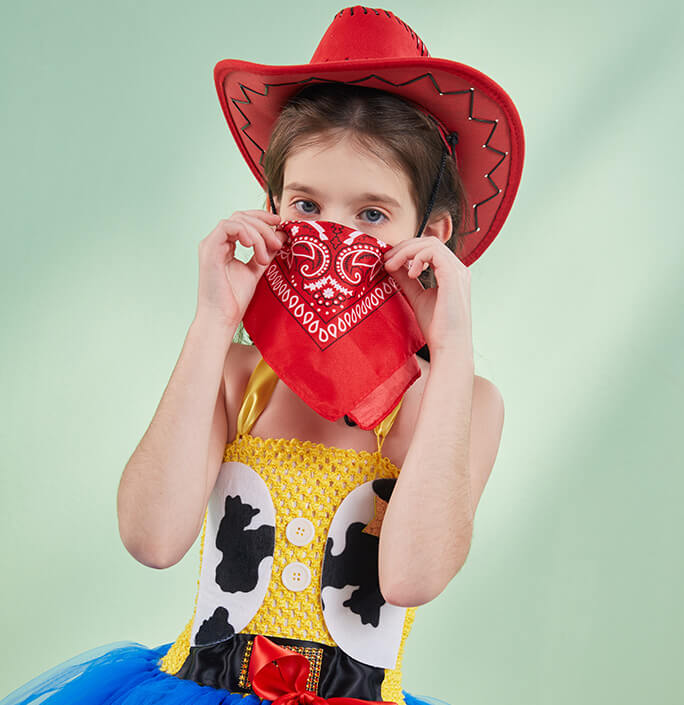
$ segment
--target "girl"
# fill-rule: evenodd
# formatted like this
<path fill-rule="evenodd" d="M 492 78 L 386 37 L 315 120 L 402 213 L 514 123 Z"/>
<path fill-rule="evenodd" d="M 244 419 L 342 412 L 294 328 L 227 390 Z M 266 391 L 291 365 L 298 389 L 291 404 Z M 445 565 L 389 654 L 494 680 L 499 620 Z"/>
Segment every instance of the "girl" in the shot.
<path fill-rule="evenodd" d="M 88 651 L 36 678 L 1 701 L 2 705 L 32 702 L 147 705 L 153 703 L 231 703 L 239 700 L 346 704 L 422 702 L 401 687 L 401 655 L 417 607 L 438 595 L 464 564 L 470 547 L 475 511 L 496 456 L 503 423 L 503 403 L 495 385 L 473 373 L 469 266 L 500 231 L 519 184 L 523 155 L 522 127 L 511 100 L 491 79 L 463 64 L 431 58 L 417 34 L 389 11 L 354 6 L 337 14 L 308 65 L 272 68 L 238 61 L 220 61 L 214 72 L 220 102 L 240 150 L 268 196 L 268 210 L 239 211 L 220 223 L 199 245 L 200 276 L 197 309 L 178 362 L 152 422 L 123 472 L 117 500 L 121 538 L 129 552 L 144 565 L 163 569 L 180 561 L 201 532 L 200 575 L 193 614 L 176 640 L 154 649 L 128 641 Z M 381 254 L 384 271 L 408 302 L 425 342 L 416 358 L 421 373 L 369 432 L 349 417 L 324 418 L 279 378 L 256 346 L 233 341 L 274 260 L 292 262 L 295 227 L 323 233 L 315 248 L 330 247 L 330 232 L 365 237 Z M 388 336 L 367 353 L 375 364 L 406 341 Z M 234 257 L 236 241 L 254 250 L 246 264 Z M 277 340 L 279 357 L 288 353 L 289 338 Z M 330 394 L 351 380 L 330 378 Z M 339 286 L 330 272 L 330 296 Z"/>

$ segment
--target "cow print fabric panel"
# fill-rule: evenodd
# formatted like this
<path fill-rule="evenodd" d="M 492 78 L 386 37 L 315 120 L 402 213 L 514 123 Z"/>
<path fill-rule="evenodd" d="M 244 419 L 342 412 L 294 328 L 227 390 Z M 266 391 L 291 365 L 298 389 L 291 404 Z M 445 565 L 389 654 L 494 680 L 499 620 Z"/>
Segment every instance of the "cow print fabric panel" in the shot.
<path fill-rule="evenodd" d="M 197 607 L 192 628 L 192 644 L 196 646 L 217 643 L 231 638 L 248 624 L 263 602 L 271 575 L 275 542 L 275 510 L 269 490 L 262 478 L 251 468 L 243 463 L 232 461 L 223 463 L 209 501 Z"/>
<path fill-rule="evenodd" d="M 326 543 L 321 576 L 321 601 L 324 619 L 332 637 L 341 649 L 363 663 L 383 668 L 395 668 L 404 624 L 407 609 L 386 603 L 380 591 L 378 573 L 378 556 L 379 538 L 363 532 L 364 527 L 373 519 L 375 495 L 388 502 L 396 479 L 381 479 L 359 485 L 346 496 L 339 506 L 331 522 Z"/>
<path fill-rule="evenodd" d="M 223 517 L 220 522 L 215 544 L 224 557 L 216 568 L 216 581 L 224 592 L 250 592 L 256 588 L 258 581 L 258 566 L 264 558 L 273 555 L 276 528 L 272 525 L 262 525 L 255 529 L 247 529 L 253 518 L 260 513 L 260 509 L 243 502 L 240 497 L 227 495 L 225 500 Z"/>
<path fill-rule="evenodd" d="M 203 621 L 195 637 L 195 643 L 199 645 L 212 644 L 231 638 L 235 634 L 235 630 L 230 623 L 228 610 L 224 607 L 217 607 L 211 617 Z"/>

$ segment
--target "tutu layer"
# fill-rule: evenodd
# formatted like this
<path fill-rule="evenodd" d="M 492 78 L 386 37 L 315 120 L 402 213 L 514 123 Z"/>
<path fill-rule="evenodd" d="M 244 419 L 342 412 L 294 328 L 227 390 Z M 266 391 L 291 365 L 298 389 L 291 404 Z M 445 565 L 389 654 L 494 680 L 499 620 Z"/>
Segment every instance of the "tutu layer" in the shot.
<path fill-rule="evenodd" d="M 37 705 L 42 702 L 51 705 L 238 705 L 259 705 L 270 703 L 253 694 L 232 693 L 179 678 L 160 670 L 158 661 L 169 650 L 170 643 L 154 648 L 148 648 L 136 642 L 125 641 L 108 644 L 85 651 L 41 674 L 17 689 L 0 701 L 0 705 Z M 443 701 L 429 696 L 419 696 L 403 691 L 407 705 L 449 705 Z"/>

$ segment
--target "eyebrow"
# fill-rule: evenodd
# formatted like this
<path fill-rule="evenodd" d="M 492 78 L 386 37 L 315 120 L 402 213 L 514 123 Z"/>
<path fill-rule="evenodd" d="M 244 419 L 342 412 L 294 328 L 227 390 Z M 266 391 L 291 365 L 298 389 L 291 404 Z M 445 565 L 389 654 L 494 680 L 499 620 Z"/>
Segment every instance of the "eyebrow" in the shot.
<path fill-rule="evenodd" d="M 359 194 L 358 200 L 381 202 L 393 206 L 397 208 L 401 208 L 401 204 L 393 198 L 384 194 L 370 193 Z M 301 191 L 309 194 L 315 197 L 319 196 L 318 192 L 314 189 L 306 185 L 294 182 L 291 182 L 284 187 L 284 190 Z"/>

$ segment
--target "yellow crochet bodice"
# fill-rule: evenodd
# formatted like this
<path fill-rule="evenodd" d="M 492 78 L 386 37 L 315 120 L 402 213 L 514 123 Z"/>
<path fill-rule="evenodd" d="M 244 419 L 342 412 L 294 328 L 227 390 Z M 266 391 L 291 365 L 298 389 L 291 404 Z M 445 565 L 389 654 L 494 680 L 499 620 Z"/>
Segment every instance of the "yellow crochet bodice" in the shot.
<path fill-rule="evenodd" d="M 320 599 L 321 564 L 331 520 L 341 502 L 350 491 L 363 483 L 380 478 L 397 478 L 400 470 L 381 452 L 382 444 L 393 423 L 402 401 L 374 430 L 377 438 L 378 452 L 342 449 L 297 439 L 263 438 L 249 435 L 249 431 L 268 401 L 278 378 L 262 358 L 248 382 L 238 418 L 236 439 L 225 447 L 223 462 L 236 461 L 248 465 L 267 483 L 276 511 L 275 544 L 271 577 L 264 601 L 248 625 L 240 632 L 313 641 L 332 646 L 336 645 L 325 624 Z M 382 689 L 382 699 L 404 705 L 401 684 L 401 656 L 415 613 L 415 607 L 406 611 L 396 668 L 386 669 Z M 195 614 L 194 610 L 192 617 L 160 663 L 161 670 L 172 674 L 178 671 L 189 653 L 191 628 Z M 305 589 L 298 592 L 286 589 L 280 578 L 283 568 L 294 560 L 310 566 L 312 580 Z M 292 519 L 302 516 L 311 516 L 315 531 L 313 540 L 303 546 L 296 546 L 286 539 L 285 528 Z M 207 517 L 205 513 L 200 550 L 200 570 L 206 535 Z"/>

